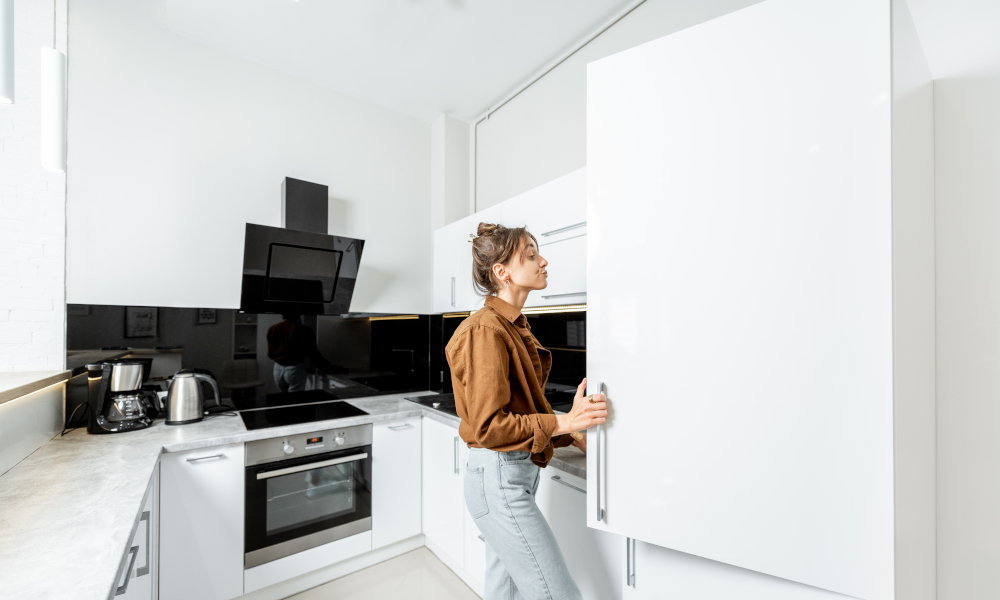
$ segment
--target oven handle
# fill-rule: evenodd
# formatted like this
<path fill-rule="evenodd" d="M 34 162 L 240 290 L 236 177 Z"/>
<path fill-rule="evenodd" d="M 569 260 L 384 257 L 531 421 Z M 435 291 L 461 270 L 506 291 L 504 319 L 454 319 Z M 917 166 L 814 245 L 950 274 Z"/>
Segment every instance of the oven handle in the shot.
<path fill-rule="evenodd" d="M 256 479 L 261 480 L 278 476 L 300 472 L 328 466 L 366 459 L 369 455 L 366 452 L 361 454 L 315 462 L 256 474 Z"/>

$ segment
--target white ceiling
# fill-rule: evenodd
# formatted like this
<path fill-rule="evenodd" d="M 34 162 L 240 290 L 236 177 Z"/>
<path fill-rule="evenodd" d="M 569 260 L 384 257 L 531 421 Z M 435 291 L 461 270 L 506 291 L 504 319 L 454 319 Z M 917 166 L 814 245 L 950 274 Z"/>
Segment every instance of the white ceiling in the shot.
<path fill-rule="evenodd" d="M 1000 0 L 907 0 L 933 77 L 937 79 L 1000 72 Z"/>
<path fill-rule="evenodd" d="M 637 0 L 166 0 L 170 30 L 328 87 L 430 122 L 443 112 L 471 122 L 526 79 Z M 934 78 L 1000 72 L 1000 0 L 907 0 Z"/>
<path fill-rule="evenodd" d="M 470 122 L 540 69 L 636 0 L 166 0 L 169 29 L 238 55 L 429 122 L 444 112 Z"/>

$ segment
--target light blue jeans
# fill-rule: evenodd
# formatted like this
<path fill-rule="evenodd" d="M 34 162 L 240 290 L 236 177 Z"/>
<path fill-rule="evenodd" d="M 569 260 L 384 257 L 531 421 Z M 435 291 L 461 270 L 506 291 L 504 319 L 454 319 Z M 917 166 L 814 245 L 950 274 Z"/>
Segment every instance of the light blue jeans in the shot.
<path fill-rule="evenodd" d="M 503 452 L 474 448 L 470 452 L 464 479 L 464 490 L 467 508 L 480 530 L 486 542 L 485 600 L 582 600 L 581 593 L 571 576 L 553 533 L 535 501 L 541 469 L 532 463 L 528 452 L 517 451 Z"/>
<path fill-rule="evenodd" d="M 308 375 L 306 365 L 302 363 L 290 366 L 283 366 L 274 362 L 273 376 L 276 384 L 282 393 L 304 391 Z"/>

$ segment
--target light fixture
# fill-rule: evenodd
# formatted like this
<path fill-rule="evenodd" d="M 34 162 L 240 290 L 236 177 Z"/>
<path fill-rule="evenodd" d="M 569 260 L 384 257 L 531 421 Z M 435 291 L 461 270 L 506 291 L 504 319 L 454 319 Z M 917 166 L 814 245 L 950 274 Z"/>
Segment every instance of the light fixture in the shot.
<path fill-rule="evenodd" d="M 15 85 L 14 27 L 14 0 L 0 0 L 0 104 L 13 104 L 15 99 L 14 93 Z"/>
<path fill-rule="evenodd" d="M 56 13 L 55 2 L 53 2 L 53 48 L 41 48 L 41 164 L 43 168 L 56 172 L 65 172 L 67 159 L 66 56 L 56 49 Z"/>

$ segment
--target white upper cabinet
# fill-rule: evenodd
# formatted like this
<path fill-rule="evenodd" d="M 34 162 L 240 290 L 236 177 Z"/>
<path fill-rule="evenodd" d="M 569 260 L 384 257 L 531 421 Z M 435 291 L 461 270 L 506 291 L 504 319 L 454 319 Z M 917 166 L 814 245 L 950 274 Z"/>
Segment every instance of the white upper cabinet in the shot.
<path fill-rule="evenodd" d="M 586 168 L 578 170 L 434 231 L 434 307 L 437 312 L 475 311 L 483 306 L 483 298 L 476 294 L 472 282 L 472 248 L 469 241 L 476 232 L 480 222 L 500 223 L 507 227 L 526 227 L 537 238 L 541 255 L 548 261 L 548 287 L 529 296 L 526 306 L 531 307 L 586 303 L 587 280 L 586 269 Z"/>
<path fill-rule="evenodd" d="M 568 174 L 501 203 L 503 224 L 509 227 L 527 226 L 538 242 L 540 254 L 548 261 L 548 287 L 544 290 L 532 292 L 525 305 L 529 307 L 586 303 L 586 272 L 586 167 Z"/>
<path fill-rule="evenodd" d="M 592 393 L 604 381 L 614 410 L 603 432 L 588 432 L 588 523 L 591 527 L 866 600 L 931 599 L 934 593 L 934 286 L 931 85 L 904 3 L 885 0 L 769 0 L 588 65 L 588 282 L 587 373 Z"/>

